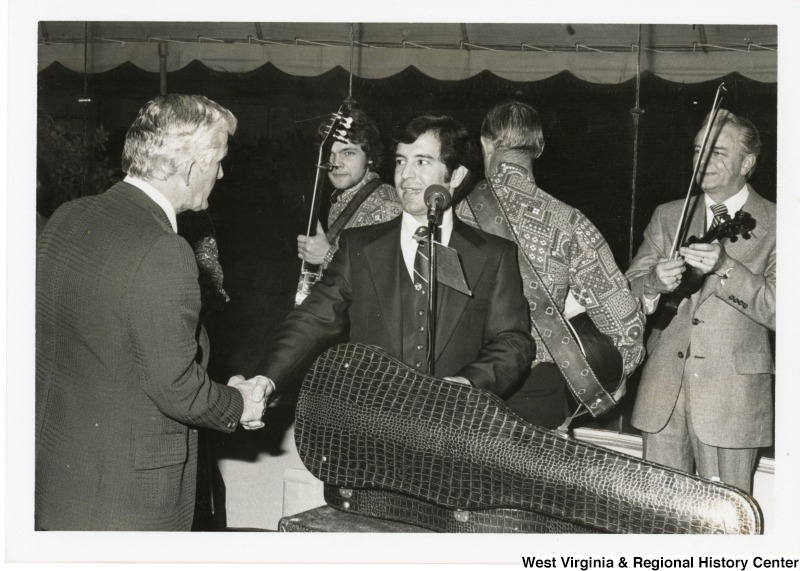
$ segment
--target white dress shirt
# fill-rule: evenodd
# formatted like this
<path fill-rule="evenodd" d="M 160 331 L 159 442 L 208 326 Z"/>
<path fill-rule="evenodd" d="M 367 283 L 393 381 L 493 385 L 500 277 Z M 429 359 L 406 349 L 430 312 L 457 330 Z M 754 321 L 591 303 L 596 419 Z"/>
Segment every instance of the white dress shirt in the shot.
<path fill-rule="evenodd" d="M 165 213 L 175 233 L 177 233 L 177 222 L 175 209 L 167 198 L 150 184 L 138 178 L 129 175 L 125 177 L 124 182 L 132 185 L 138 188 L 160 206 Z"/>
<path fill-rule="evenodd" d="M 404 260 L 410 278 L 413 282 L 413 268 L 418 246 L 418 242 L 413 237 L 416 231 L 421 225 L 427 228 L 427 224 L 422 224 L 409 213 L 404 211 L 402 215 L 401 235 L 400 236 L 401 248 Z M 442 215 L 441 230 L 441 244 L 447 246 L 451 237 L 453 228 L 453 213 L 452 208 L 448 208 Z"/>
<path fill-rule="evenodd" d="M 743 207 L 749 196 L 749 190 L 746 183 L 741 190 L 723 202 L 727 209 L 729 216 L 733 217 L 733 215 Z M 706 216 L 706 228 L 710 228 L 714 218 L 714 214 L 710 207 L 716 203 L 707 195 L 705 196 Z"/>

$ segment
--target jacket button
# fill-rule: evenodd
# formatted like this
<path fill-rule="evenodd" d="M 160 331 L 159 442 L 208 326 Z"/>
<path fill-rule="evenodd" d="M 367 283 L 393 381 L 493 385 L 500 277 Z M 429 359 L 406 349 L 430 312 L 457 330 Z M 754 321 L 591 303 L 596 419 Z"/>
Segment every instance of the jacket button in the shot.
<path fill-rule="evenodd" d="M 196 429 L 191 429 L 191 432 L 195 434 L 199 431 Z"/>
<path fill-rule="evenodd" d="M 424 348 L 424 346 L 420 344 L 421 345 L 417 345 L 416 348 L 418 350 L 423 350 Z"/>
<path fill-rule="evenodd" d="M 742 305 L 742 307 L 746 309 L 748 306 L 749 305 L 745 302 L 743 302 Z"/>
<path fill-rule="evenodd" d="M 735 297 L 733 295 L 729 295 L 729 300 L 731 301 L 735 301 Z"/>
<path fill-rule="evenodd" d="M 683 357 L 684 359 L 684 353 L 682 352 L 678 352 L 677 356 L 682 359 Z"/>
<path fill-rule="evenodd" d="M 694 325 L 698 325 L 701 321 L 697 318 L 693 318 L 692 320 L 692 324 Z"/>

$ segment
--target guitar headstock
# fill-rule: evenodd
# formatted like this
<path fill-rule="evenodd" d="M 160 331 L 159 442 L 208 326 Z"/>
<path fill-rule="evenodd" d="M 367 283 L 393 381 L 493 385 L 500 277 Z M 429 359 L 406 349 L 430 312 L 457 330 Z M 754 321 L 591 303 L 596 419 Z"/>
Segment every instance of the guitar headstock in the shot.
<path fill-rule="evenodd" d="M 350 129 L 352 128 L 353 119 L 346 114 L 345 109 L 345 104 L 341 105 L 338 111 L 332 114 L 322 133 L 322 146 L 325 146 L 332 139 L 344 143 L 349 142 Z"/>

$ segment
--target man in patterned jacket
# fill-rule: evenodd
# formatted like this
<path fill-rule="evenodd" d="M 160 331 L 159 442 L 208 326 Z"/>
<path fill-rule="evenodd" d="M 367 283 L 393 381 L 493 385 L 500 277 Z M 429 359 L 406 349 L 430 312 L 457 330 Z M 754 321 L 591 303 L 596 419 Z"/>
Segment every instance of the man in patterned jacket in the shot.
<path fill-rule="evenodd" d="M 337 141 L 332 144 L 329 160 L 331 167 L 327 177 L 334 189 L 331 206 L 328 217 L 328 229 L 341 216 L 347 206 L 360 191 L 369 185 L 372 189 L 351 217 L 345 221 L 343 228 L 360 227 L 389 221 L 400 215 L 403 211 L 401 202 L 393 186 L 381 182 L 377 173 L 383 159 L 383 147 L 376 124 L 360 109 L 352 109 L 350 115 L 353 120 L 347 142 Z M 338 236 L 333 237 L 332 244 L 318 220 L 315 236 L 298 235 L 298 257 L 308 263 L 327 267 L 338 247 Z"/>
<path fill-rule="evenodd" d="M 544 146 L 541 122 L 537 112 L 525 103 L 513 101 L 495 106 L 487 113 L 481 128 L 481 143 L 487 179 L 478 185 L 467 200 L 462 201 L 457 210 L 459 217 L 471 224 L 481 226 L 479 197 L 489 192 L 495 196 L 519 244 L 520 265 L 531 263 L 547 287 L 559 310 L 568 318 L 585 310 L 598 329 L 611 338 L 622 356 L 624 374 L 630 375 L 644 357 L 643 340 L 644 317 L 628 287 L 627 281 L 617 266 L 609 246 L 592 222 L 578 210 L 563 203 L 536 186 L 532 171 L 533 160 L 540 156 Z M 567 418 L 565 378 L 554 362 L 532 318 L 532 335 L 536 342 L 536 358 L 528 377 L 508 400 L 509 406 L 530 422 L 549 428 L 556 428 Z M 524 283 L 525 294 L 531 304 L 533 284 Z M 625 391 L 624 383 L 613 397 L 621 398 Z M 484 223 L 484 230 L 493 231 Z"/>

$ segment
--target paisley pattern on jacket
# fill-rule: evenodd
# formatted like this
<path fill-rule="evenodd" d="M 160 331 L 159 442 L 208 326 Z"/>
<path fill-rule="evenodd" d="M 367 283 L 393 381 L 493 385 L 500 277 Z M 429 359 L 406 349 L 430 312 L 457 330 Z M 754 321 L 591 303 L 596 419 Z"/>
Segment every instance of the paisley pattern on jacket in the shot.
<path fill-rule="evenodd" d="M 643 338 L 644 316 L 630 291 L 626 278 L 617 266 L 610 248 L 600 232 L 583 213 L 551 196 L 536 185 L 532 175 L 525 169 L 512 163 L 502 163 L 490 180 L 492 188 L 518 238 L 520 263 L 526 263 L 524 257 L 530 261 L 546 285 L 559 309 L 563 312 L 568 292 L 585 308 L 589 316 L 601 332 L 611 337 L 622 356 L 625 374 L 630 375 L 644 358 Z M 534 327 L 531 332 L 537 347 L 536 362 L 554 362 Z M 462 201 L 457 208 L 458 217 L 477 228 L 478 222 L 466 201 Z M 524 283 L 526 299 L 532 299 L 531 289 L 537 284 Z"/>

